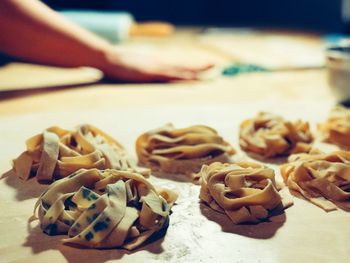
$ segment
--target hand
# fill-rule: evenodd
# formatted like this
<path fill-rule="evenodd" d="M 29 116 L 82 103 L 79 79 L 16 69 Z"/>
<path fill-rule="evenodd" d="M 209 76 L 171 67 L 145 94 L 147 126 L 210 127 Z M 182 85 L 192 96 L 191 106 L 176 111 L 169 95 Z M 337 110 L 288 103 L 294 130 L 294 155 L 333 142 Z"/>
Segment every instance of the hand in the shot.
<path fill-rule="evenodd" d="M 177 65 L 170 63 L 165 63 L 150 52 L 143 52 L 132 50 L 128 50 L 117 48 L 115 48 L 106 54 L 106 60 L 105 65 L 100 69 L 105 73 L 106 77 L 116 80 L 131 82 L 138 82 L 142 83 L 147 82 L 168 82 L 182 80 L 197 80 L 200 73 L 213 67 L 212 63 L 193 67 L 194 66 Z"/>

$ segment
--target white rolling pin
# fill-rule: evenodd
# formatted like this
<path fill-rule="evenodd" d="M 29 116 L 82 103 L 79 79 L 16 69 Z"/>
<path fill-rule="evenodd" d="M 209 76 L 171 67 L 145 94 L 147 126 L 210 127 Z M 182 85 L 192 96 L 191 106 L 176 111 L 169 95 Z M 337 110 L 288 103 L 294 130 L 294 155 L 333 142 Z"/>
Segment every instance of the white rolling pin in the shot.
<path fill-rule="evenodd" d="M 113 43 L 119 42 L 127 40 L 131 36 L 167 36 L 173 33 L 175 27 L 170 24 L 162 22 L 137 23 L 132 15 L 126 12 L 106 11 L 97 11 L 75 10 L 65 10 L 60 12 L 70 20 L 106 39 Z"/>

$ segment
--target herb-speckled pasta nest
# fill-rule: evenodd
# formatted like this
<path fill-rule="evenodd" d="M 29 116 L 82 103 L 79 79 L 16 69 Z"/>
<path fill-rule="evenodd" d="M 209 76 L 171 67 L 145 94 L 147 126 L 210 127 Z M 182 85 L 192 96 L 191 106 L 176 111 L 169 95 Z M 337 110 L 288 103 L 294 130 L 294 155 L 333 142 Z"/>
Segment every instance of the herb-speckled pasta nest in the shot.
<path fill-rule="evenodd" d="M 313 137 L 310 131 L 309 124 L 299 120 L 293 123 L 285 120 L 280 116 L 271 114 L 269 113 L 261 112 L 253 119 L 248 119 L 242 122 L 240 126 L 240 145 L 243 150 L 267 158 L 288 155 L 295 152 L 305 152 L 309 151 L 311 147 L 309 144 L 313 141 Z"/>
<path fill-rule="evenodd" d="M 257 223 L 269 219 L 272 212 L 280 211 L 293 204 L 286 194 L 282 196 L 278 191 L 280 188 L 275 181 L 275 177 L 274 170 L 258 163 L 246 162 L 240 162 L 235 164 L 223 163 L 213 163 L 209 165 L 204 165 L 199 174 L 202 178 L 201 182 L 200 199 L 213 209 L 221 213 L 225 213 L 230 218 L 234 224 L 247 223 Z"/>
<path fill-rule="evenodd" d="M 80 125 L 73 131 L 66 130 L 55 126 L 47 129 L 42 133 L 29 138 L 26 142 L 27 150 L 21 154 L 18 158 L 13 161 L 13 167 L 17 175 L 22 179 L 27 180 L 33 173 L 39 182 L 50 182 L 55 179 L 60 179 L 82 168 L 89 169 L 93 168 L 102 169 L 114 169 L 138 172 L 148 177 L 150 170 L 138 167 L 135 161 L 131 158 L 122 145 L 107 134 L 92 125 Z"/>
<path fill-rule="evenodd" d="M 55 182 L 40 196 L 35 208 L 36 214 L 40 221 L 40 225 L 44 232 L 50 235 L 63 234 L 68 234 L 68 238 L 63 240 L 63 242 L 94 248 L 107 248 L 120 247 L 131 250 L 139 246 L 155 233 L 167 227 L 171 208 L 177 198 L 177 194 L 169 190 L 157 189 L 140 174 L 125 171 L 109 170 L 102 171 L 95 169 L 86 170 L 82 169 L 69 176 Z"/>
<path fill-rule="evenodd" d="M 215 130 L 207 126 L 202 125 L 198 125 L 180 129 L 176 129 L 172 124 L 168 124 L 158 129 L 152 130 L 141 135 L 137 140 L 136 145 L 136 149 L 140 164 L 147 166 L 153 171 L 165 174 L 182 174 L 187 176 L 190 181 L 195 181 L 199 178 L 193 173 L 198 173 L 203 164 L 209 164 L 218 161 L 227 162 L 235 151 Z"/>

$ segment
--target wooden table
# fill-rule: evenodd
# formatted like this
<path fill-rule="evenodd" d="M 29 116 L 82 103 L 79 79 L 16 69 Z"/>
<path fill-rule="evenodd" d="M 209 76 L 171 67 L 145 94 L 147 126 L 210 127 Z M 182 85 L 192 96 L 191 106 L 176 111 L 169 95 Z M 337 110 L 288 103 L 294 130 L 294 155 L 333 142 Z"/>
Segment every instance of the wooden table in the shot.
<path fill-rule="evenodd" d="M 0 69 L 0 88 L 36 87 L 45 88 L 26 91 L 0 93 L 0 147 L 1 151 L 0 166 L 4 178 L 0 182 L 0 262 L 98 262 L 121 259 L 125 262 L 166 262 L 294 262 L 347 262 L 350 256 L 348 245 L 350 215 L 343 211 L 327 213 L 303 200 L 294 198 L 294 206 L 286 210 L 286 214 L 272 222 L 255 225 L 233 226 L 227 218 L 198 203 L 199 186 L 151 177 L 152 181 L 180 192 L 179 204 L 174 207 L 168 232 L 164 238 L 140 248 L 133 253 L 117 250 L 83 250 L 65 246 L 59 243 L 60 237 L 49 237 L 42 233 L 35 222 L 28 227 L 27 219 L 32 215 L 33 203 L 46 186 L 39 185 L 33 180 L 22 182 L 7 171 L 11 168 L 10 160 L 18 155 L 24 148 L 25 139 L 49 126 L 54 125 L 71 128 L 80 123 L 88 122 L 96 125 L 112 135 L 125 145 L 134 154 L 134 141 L 140 133 L 170 121 L 179 126 L 201 123 L 213 126 L 238 150 L 237 137 L 238 125 L 244 119 L 262 110 L 271 111 L 292 119 L 301 118 L 310 120 L 314 129 L 318 122 L 325 119 L 334 102 L 326 80 L 325 70 L 314 70 L 243 74 L 233 78 L 219 76 L 218 70 L 211 72 L 202 81 L 165 84 L 114 84 L 104 83 L 86 84 L 99 78 L 99 72 L 83 69 L 75 70 L 59 69 L 21 64 L 13 64 Z M 184 32 L 166 40 L 137 39 L 127 44 L 131 47 L 156 49 L 164 56 L 180 63 L 197 63 L 203 60 L 210 60 L 221 66 L 236 61 L 249 61 L 256 53 L 257 63 L 280 66 L 283 60 L 288 66 L 301 62 L 294 58 L 310 54 L 310 60 L 318 61 L 322 54 L 321 42 L 317 36 L 310 35 L 271 33 L 237 34 L 230 36 L 226 34 L 196 35 Z M 283 45 L 295 41 L 294 50 Z M 269 164 L 275 168 L 279 181 L 278 165 Z M 245 153 L 239 152 L 240 158 L 246 158 Z M 70 88 L 56 87 L 72 84 Z M 275 49 L 282 43 L 281 51 Z"/>

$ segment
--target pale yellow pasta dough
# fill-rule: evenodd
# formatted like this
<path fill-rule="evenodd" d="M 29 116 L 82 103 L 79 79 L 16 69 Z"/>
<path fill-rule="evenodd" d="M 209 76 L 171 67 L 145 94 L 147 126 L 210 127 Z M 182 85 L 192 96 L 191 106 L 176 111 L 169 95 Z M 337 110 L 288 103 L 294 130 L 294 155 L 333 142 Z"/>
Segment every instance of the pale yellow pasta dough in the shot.
<path fill-rule="evenodd" d="M 103 171 L 95 169 L 81 169 L 70 175 L 53 183 L 39 198 L 35 206 L 35 216 L 39 217 L 41 229 L 49 235 L 64 234 L 69 235 L 62 242 L 93 248 L 110 248 L 119 247 L 131 250 L 139 246 L 152 235 L 168 226 L 170 210 L 177 198 L 177 194 L 169 190 L 163 189 L 157 189 L 140 174 L 128 171 L 109 169 Z"/>
<path fill-rule="evenodd" d="M 231 155 L 235 153 L 234 149 L 213 129 L 207 126 L 202 125 L 198 125 L 185 128 L 177 129 L 171 124 L 167 124 L 161 128 L 149 131 L 138 137 L 136 144 L 136 150 L 140 163 L 152 169 L 152 171 L 168 174 L 185 174 L 191 181 L 195 181 L 199 178 L 194 174 L 198 172 L 203 164 L 209 164 L 216 161 L 228 161 Z"/>
<path fill-rule="evenodd" d="M 249 152 L 259 155 L 266 158 L 288 155 L 295 152 L 304 152 L 310 150 L 310 146 L 308 144 L 312 142 L 313 138 L 308 123 L 299 120 L 293 123 L 285 120 L 280 116 L 264 112 L 260 112 L 255 118 L 243 121 L 240 126 L 240 145 L 243 150 Z"/>
<path fill-rule="evenodd" d="M 13 161 L 13 169 L 20 178 L 26 180 L 34 173 L 38 181 L 43 183 L 50 182 L 54 179 L 62 178 L 82 168 L 88 169 L 92 168 L 105 169 L 114 169 L 139 172 L 145 176 L 149 176 L 150 170 L 146 169 L 137 166 L 135 161 L 131 158 L 122 145 L 107 134 L 92 125 L 81 125 L 71 132 L 58 127 L 51 127 L 47 129 L 41 134 L 36 135 L 28 139 L 26 143 L 28 149 Z"/>
<path fill-rule="evenodd" d="M 327 211 L 335 210 L 339 207 L 346 210 L 350 210 L 350 152 L 344 151 L 337 151 L 327 154 L 316 150 L 311 152 L 308 154 L 297 154 L 289 156 L 289 163 L 285 164 L 281 166 L 281 173 L 287 186 L 294 192 L 314 204 Z"/>
<path fill-rule="evenodd" d="M 247 223 L 257 223 L 269 219 L 273 211 L 279 211 L 293 204 L 288 196 L 282 196 L 278 193 L 279 188 L 275 180 L 274 170 L 266 167 L 260 164 L 249 162 L 241 162 L 234 164 L 216 162 L 209 165 L 204 165 L 199 174 L 202 178 L 199 198 L 213 209 L 221 213 L 225 213 L 230 218 L 234 224 Z"/>
<path fill-rule="evenodd" d="M 319 128 L 325 141 L 336 144 L 342 147 L 350 148 L 350 110 L 340 106 L 333 109 L 330 114 L 326 122 L 319 125 Z"/>

